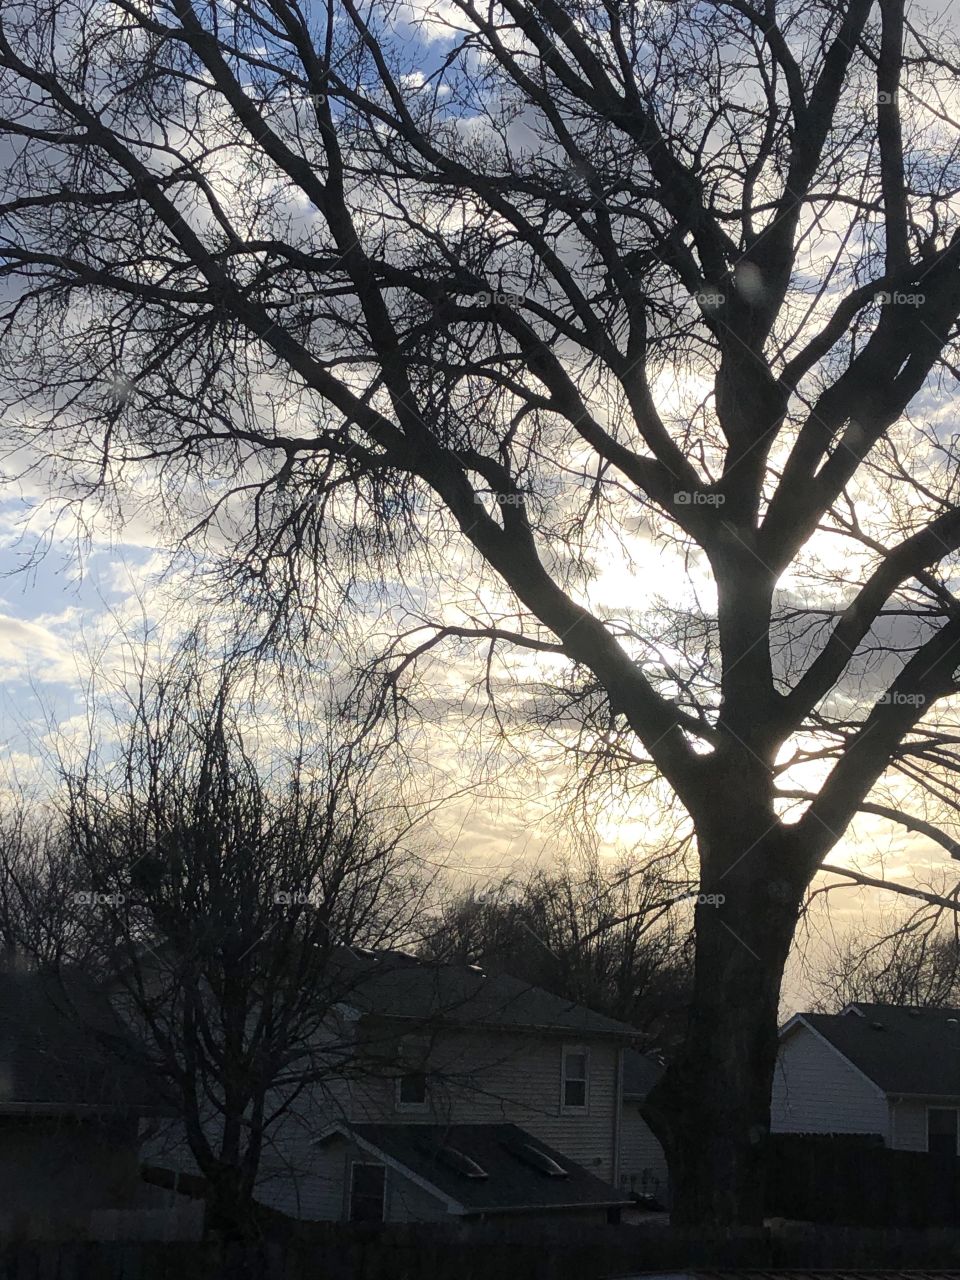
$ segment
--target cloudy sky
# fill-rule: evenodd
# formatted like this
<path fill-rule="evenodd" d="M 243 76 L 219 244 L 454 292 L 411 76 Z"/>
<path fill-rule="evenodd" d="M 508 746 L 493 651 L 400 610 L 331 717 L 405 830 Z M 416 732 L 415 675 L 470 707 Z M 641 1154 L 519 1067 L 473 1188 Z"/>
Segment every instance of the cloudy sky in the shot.
<path fill-rule="evenodd" d="M 196 574 L 177 562 L 167 533 L 142 515 L 121 528 L 104 516 L 81 531 L 69 515 L 54 523 L 42 482 L 32 479 L 24 483 L 8 477 L 0 513 L 0 544 L 5 572 L 0 600 L 0 698 L 4 768 L 8 778 L 41 790 L 57 750 L 88 738 L 90 702 L 116 691 L 146 651 L 155 662 L 179 640 L 192 618 L 210 619 L 222 605 L 199 589 Z M 425 795 L 449 797 L 424 827 L 424 850 L 467 882 L 550 864 L 574 848 L 575 836 L 562 817 L 571 770 L 531 731 L 492 751 L 490 725 L 482 718 L 483 698 L 476 686 L 481 674 L 472 656 L 462 654 L 439 659 L 431 668 L 424 723 L 411 727 L 411 751 L 425 763 Z M 872 890 L 840 888 L 811 912 L 785 983 L 784 1011 L 810 1003 L 810 972 L 837 938 L 895 917 L 902 904 Z M 863 817 L 830 859 L 908 883 L 939 884 L 946 860 L 938 848 L 878 819 Z M 632 811 L 596 810 L 599 849 L 611 858 L 657 844 L 652 810 L 642 803 Z M 590 590 L 597 603 L 614 602 L 636 587 L 637 569 L 611 553 Z M 678 567 L 662 556 L 651 556 L 642 577 L 649 596 L 677 597 Z"/>

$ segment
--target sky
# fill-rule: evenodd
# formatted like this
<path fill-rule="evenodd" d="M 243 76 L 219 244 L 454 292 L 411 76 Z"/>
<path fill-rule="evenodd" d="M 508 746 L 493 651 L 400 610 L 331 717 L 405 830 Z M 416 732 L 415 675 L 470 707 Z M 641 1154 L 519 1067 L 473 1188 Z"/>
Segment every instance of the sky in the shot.
<path fill-rule="evenodd" d="M 132 673 L 145 637 L 156 661 L 178 641 L 191 617 L 211 618 L 221 605 L 211 596 L 205 601 L 194 576 L 178 565 L 161 529 L 151 530 L 140 521 L 128 530 L 95 523 L 84 541 L 68 519 L 52 529 L 38 511 L 39 492 L 17 497 L 17 485 L 8 483 L 0 513 L 0 746 L 6 775 L 40 795 L 59 751 L 87 740 L 91 703 L 116 690 Z M 465 885 L 556 864 L 576 846 L 576 836 L 562 815 L 570 771 L 530 733 L 489 755 L 489 736 L 474 713 L 465 720 L 456 708 L 417 727 L 411 751 L 430 763 L 426 792 L 447 798 L 424 826 L 424 853 Z M 895 917 L 902 904 L 872 890 L 844 886 L 820 901 L 805 922 L 784 982 L 783 1015 L 810 1004 L 822 958 L 850 931 L 859 932 Z M 940 850 L 878 819 L 859 819 L 855 838 L 846 838 L 829 859 L 910 883 L 935 882 L 945 860 Z M 598 848 L 611 859 L 651 845 L 650 813 L 642 807 L 632 812 L 597 811 Z M 611 556 L 593 587 L 599 601 L 615 599 L 634 584 Z M 457 683 L 477 680 L 474 662 L 461 658 L 445 662 L 436 672 L 455 704 Z M 651 565 L 646 589 L 667 594 L 677 568 L 665 562 Z M 533 786 L 525 748 L 539 754 L 538 785 Z"/>

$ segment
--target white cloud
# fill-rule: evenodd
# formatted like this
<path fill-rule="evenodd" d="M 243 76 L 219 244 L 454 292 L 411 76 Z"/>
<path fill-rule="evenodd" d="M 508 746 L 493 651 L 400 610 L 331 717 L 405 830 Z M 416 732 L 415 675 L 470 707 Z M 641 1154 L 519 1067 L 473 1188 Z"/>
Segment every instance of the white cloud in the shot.
<path fill-rule="evenodd" d="M 79 618 L 79 610 L 70 608 L 55 616 L 40 617 L 35 620 L 24 619 L 0 613 L 0 679 L 8 681 L 28 678 L 42 682 L 71 682 L 77 678 L 77 666 L 75 653 L 75 633 Z"/>

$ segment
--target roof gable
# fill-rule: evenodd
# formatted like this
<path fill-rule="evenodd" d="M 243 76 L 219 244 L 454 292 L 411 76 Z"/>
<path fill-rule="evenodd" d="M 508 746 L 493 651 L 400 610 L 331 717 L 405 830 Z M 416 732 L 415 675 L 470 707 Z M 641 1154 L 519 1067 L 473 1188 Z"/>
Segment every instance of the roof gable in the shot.
<path fill-rule="evenodd" d="M 925 1008 L 856 1002 L 837 1014 L 802 1013 L 789 1021 L 781 1032 L 781 1041 L 799 1025 L 805 1025 L 825 1040 L 885 1094 L 960 1098 L 960 1011 L 946 1008 Z"/>

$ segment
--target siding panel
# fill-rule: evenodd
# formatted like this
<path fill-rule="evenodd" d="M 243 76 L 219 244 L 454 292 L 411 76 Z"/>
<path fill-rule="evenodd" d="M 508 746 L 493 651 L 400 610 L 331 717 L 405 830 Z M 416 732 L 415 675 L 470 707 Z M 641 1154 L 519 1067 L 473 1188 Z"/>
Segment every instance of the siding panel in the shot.
<path fill-rule="evenodd" d="M 893 1116 L 893 1147 L 902 1150 L 927 1151 L 927 1104 L 921 1101 L 903 1101 L 892 1104 Z"/>
<path fill-rule="evenodd" d="M 774 1132 L 810 1132 L 879 1133 L 889 1140 L 890 1120 L 888 1102 L 853 1066 L 807 1027 L 800 1025 L 780 1045 L 774 1078 L 771 1111 L 771 1127 Z"/>
<path fill-rule="evenodd" d="M 620 1172 L 621 1188 L 627 1191 L 656 1196 L 661 1203 L 665 1203 L 668 1176 L 666 1159 L 662 1147 L 642 1117 L 639 1102 L 626 1101 L 623 1108 Z"/>
<path fill-rule="evenodd" d="M 447 1033 L 429 1048 L 428 1063 L 431 1079 L 429 1111 L 418 1113 L 397 1111 L 393 1082 L 389 1079 L 368 1081 L 354 1090 L 354 1117 L 359 1120 L 413 1123 L 487 1123 L 505 1121 L 515 1123 L 605 1180 L 612 1180 L 614 1163 L 614 1120 L 618 1045 L 602 1041 L 589 1042 L 590 1061 L 589 1104 L 585 1115 L 562 1114 L 559 1100 L 563 1044 L 575 1042 L 540 1034 L 498 1034 L 458 1031 Z"/>

